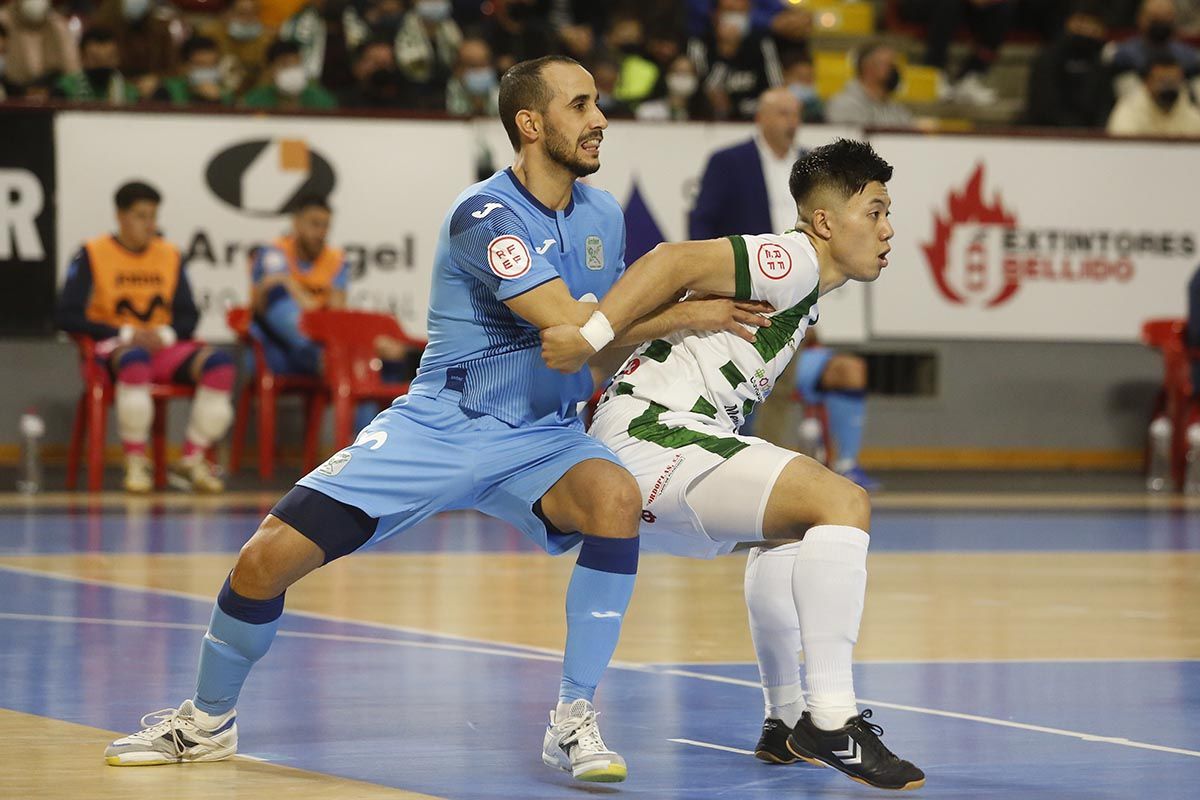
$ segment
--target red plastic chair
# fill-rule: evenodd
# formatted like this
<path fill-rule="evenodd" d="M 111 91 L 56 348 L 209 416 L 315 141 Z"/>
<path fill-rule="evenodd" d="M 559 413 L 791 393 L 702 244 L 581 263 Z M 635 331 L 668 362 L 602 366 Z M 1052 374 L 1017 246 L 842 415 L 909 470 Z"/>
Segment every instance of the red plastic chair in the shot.
<path fill-rule="evenodd" d="M 241 468 L 252 401 L 257 400 L 258 466 L 260 479 L 268 480 L 274 476 L 276 461 L 277 402 L 280 396 L 286 394 L 299 395 L 304 399 L 306 427 L 303 454 L 305 472 L 310 471 L 317 465 L 318 441 L 321 421 L 328 403 L 328 395 L 324 384 L 318 376 L 297 376 L 276 374 L 268 367 L 261 342 L 250 335 L 252 312 L 248 308 L 236 307 L 228 310 L 226 317 L 227 324 L 236 335 L 239 343 L 251 349 L 255 361 L 254 373 L 242 388 L 239 395 L 230 456 L 230 472 L 235 473 Z"/>
<path fill-rule="evenodd" d="M 352 429 L 355 409 L 358 402 L 368 400 L 387 402 L 408 392 L 409 382 L 392 383 L 383 381 L 381 374 L 382 362 L 375 353 L 376 337 L 387 336 L 398 340 L 410 347 L 423 349 L 426 343 L 409 337 L 392 315 L 345 309 L 331 310 L 327 309 L 303 312 L 300 323 L 301 330 L 324 347 L 325 370 L 324 377 L 333 401 L 335 446 L 342 447 L 350 444 L 354 433 Z"/>
<path fill-rule="evenodd" d="M 1163 383 L 1154 407 L 1151 420 L 1164 415 L 1172 424 L 1172 443 L 1171 452 L 1172 474 L 1177 487 L 1182 487 L 1186 458 L 1186 425 L 1198 415 L 1192 399 L 1189 351 L 1185 339 L 1186 321 L 1182 319 L 1153 319 L 1143 323 L 1141 337 L 1144 344 L 1160 351 L 1163 361 Z"/>
<path fill-rule="evenodd" d="M 102 482 L 106 436 L 107 409 L 114 401 L 114 389 L 112 380 L 107 369 L 96 360 L 94 340 L 87 336 L 72 334 L 78 349 L 83 390 L 78 403 L 68 455 L 66 486 L 69 491 L 77 487 L 80 462 L 86 437 L 88 484 L 88 491 L 100 491 Z M 150 392 L 155 407 L 151 432 L 152 452 L 154 463 L 154 484 L 156 489 L 165 488 L 167 481 L 166 442 L 167 404 L 170 399 L 193 397 L 194 387 L 186 385 L 153 383 Z"/>

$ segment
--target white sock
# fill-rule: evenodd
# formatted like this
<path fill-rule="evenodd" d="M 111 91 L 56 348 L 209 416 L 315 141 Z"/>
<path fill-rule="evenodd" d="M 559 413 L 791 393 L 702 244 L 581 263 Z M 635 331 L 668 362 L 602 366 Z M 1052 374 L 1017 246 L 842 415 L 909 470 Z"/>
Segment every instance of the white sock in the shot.
<path fill-rule="evenodd" d="M 780 720 L 793 728 L 805 709 L 799 663 L 801 645 L 800 624 L 793 592 L 793 570 L 801 542 L 771 549 L 752 548 L 748 557 L 744 583 L 751 635 L 757 658 L 764 695 L 765 717 Z"/>
<path fill-rule="evenodd" d="M 122 444 L 145 446 L 148 440 L 153 418 L 153 402 L 151 397 L 149 384 L 131 384 L 117 381 L 115 391 L 115 405 L 118 434 Z"/>
<path fill-rule="evenodd" d="M 220 727 L 235 712 L 232 709 L 224 714 L 220 715 L 212 715 L 195 706 L 194 711 L 193 719 L 197 726 L 202 729 L 211 731 Z"/>
<path fill-rule="evenodd" d="M 228 429 L 233 419 L 233 411 L 230 392 L 213 389 L 205 386 L 198 386 L 195 392 L 188 424 L 186 430 L 186 441 L 204 450 L 214 442 L 222 438 Z"/>
<path fill-rule="evenodd" d="M 851 526 L 821 525 L 807 531 L 799 549 L 793 573 L 793 590 L 796 601 L 805 656 L 805 675 L 808 692 L 808 706 L 814 725 L 825 730 L 837 729 L 858 713 L 853 685 L 852 668 L 853 648 L 857 640 L 864 603 L 866 580 L 866 559 L 869 537 L 865 531 Z"/>

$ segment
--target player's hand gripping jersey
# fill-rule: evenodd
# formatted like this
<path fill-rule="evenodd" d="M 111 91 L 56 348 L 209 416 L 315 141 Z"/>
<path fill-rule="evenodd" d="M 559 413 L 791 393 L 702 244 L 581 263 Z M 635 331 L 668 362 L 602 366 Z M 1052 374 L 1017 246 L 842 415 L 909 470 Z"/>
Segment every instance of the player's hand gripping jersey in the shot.
<path fill-rule="evenodd" d="M 644 423 L 653 426 L 685 421 L 702 422 L 734 432 L 758 403 L 766 399 L 802 341 L 807 327 L 816 322 L 819 277 L 815 250 L 803 233 L 793 231 L 783 234 L 730 236 L 735 258 L 736 298 L 764 301 L 773 305 L 772 326 L 758 329 L 753 344 L 726 332 L 682 332 L 642 345 L 619 370 L 603 399 L 626 395 L 648 402 Z"/>
<path fill-rule="evenodd" d="M 574 298 L 603 297 L 624 270 L 624 221 L 620 207 L 609 193 L 576 182 L 568 208 L 557 212 L 542 205 L 507 169 L 464 191 L 441 229 L 435 257 L 428 326 L 428 345 L 410 393 L 454 401 L 466 412 L 492 416 L 510 425 L 558 424 L 575 419 L 577 403 L 588 399 L 593 390 L 588 368 L 567 376 L 548 369 L 541 360 L 539 330 L 507 308 L 504 302 L 556 278 L 562 278 Z"/>

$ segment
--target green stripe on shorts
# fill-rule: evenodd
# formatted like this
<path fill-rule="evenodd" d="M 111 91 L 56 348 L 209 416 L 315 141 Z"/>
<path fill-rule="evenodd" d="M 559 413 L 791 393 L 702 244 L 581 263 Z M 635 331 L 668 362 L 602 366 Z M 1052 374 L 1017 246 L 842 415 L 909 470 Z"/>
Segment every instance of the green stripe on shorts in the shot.
<path fill-rule="evenodd" d="M 710 403 L 705 397 L 701 396 L 697 400 L 694 406 L 692 407 L 691 412 L 709 417 L 715 419 L 717 411 L 717 408 Z"/>
<path fill-rule="evenodd" d="M 660 339 L 654 341 L 640 354 L 644 357 L 660 363 L 664 362 L 667 358 L 672 350 L 672 345 L 668 342 Z"/>
<path fill-rule="evenodd" d="M 731 360 L 719 368 L 720 373 L 727 379 L 731 386 L 735 388 L 746 381 L 745 377 L 738 368 L 734 362 Z"/>
<path fill-rule="evenodd" d="M 723 437 L 706 434 L 683 427 L 671 427 L 658 421 L 662 414 L 668 410 L 665 406 L 651 402 L 648 409 L 629 424 L 628 432 L 633 438 L 657 444 L 668 449 L 675 449 L 687 446 L 696 446 L 727 459 L 749 446 L 748 444 L 732 437 Z"/>

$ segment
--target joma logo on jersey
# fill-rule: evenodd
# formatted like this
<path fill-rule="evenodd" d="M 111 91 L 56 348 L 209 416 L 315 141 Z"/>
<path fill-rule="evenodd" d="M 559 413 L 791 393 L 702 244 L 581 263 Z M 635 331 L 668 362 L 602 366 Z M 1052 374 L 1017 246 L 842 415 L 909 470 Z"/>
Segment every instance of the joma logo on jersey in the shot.
<path fill-rule="evenodd" d="M 604 266 L 604 260 L 603 243 L 599 236 L 593 235 L 589 235 L 585 241 L 586 267 L 591 270 L 601 270 Z"/>
<path fill-rule="evenodd" d="M 504 235 L 494 238 L 487 246 L 489 266 L 495 274 L 504 279 L 512 279 L 520 277 L 527 273 L 531 267 L 530 254 L 524 242 L 517 237 L 509 235 Z"/>
<path fill-rule="evenodd" d="M 779 280 L 785 277 L 790 273 L 792 266 L 791 256 L 783 247 L 773 244 L 761 244 L 758 250 L 757 259 L 759 268 L 765 277 L 772 280 Z"/>

